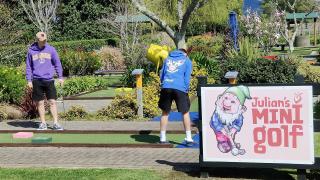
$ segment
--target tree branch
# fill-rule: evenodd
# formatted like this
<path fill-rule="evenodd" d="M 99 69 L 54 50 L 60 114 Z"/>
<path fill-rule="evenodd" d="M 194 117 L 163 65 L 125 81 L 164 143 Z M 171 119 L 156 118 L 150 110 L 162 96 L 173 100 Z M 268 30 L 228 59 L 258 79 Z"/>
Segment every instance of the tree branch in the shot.
<path fill-rule="evenodd" d="M 185 0 L 178 0 L 178 11 L 179 25 L 179 29 L 182 25 L 183 17 L 183 1 Z"/>
<path fill-rule="evenodd" d="M 158 25 L 166 31 L 169 36 L 173 39 L 174 39 L 175 35 L 174 31 L 172 30 L 166 22 L 162 20 L 155 14 L 147 9 L 140 0 L 132 0 L 132 2 L 137 9 L 143 14 L 150 18 L 152 20 Z"/>
<path fill-rule="evenodd" d="M 207 1 L 208 0 L 192 0 L 191 4 L 188 7 L 184 15 L 183 16 L 183 20 L 180 27 L 179 28 L 180 32 L 185 32 L 187 28 L 187 24 L 193 11 L 197 10 L 197 9 L 202 7 Z"/>

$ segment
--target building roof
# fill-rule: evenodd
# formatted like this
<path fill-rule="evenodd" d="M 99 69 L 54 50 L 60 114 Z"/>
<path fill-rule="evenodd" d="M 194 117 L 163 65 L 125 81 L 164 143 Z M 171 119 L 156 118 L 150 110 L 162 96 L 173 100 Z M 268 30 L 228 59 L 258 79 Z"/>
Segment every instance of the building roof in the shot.
<path fill-rule="evenodd" d="M 115 22 L 123 22 L 136 23 L 151 22 L 153 21 L 148 17 L 142 14 L 139 15 L 135 15 L 121 16 L 117 16 L 115 20 Z"/>
<path fill-rule="evenodd" d="M 310 19 L 319 18 L 319 13 L 317 12 L 313 12 L 309 13 L 295 13 L 296 20 L 297 19 Z M 292 13 L 286 13 L 286 19 L 289 20 L 293 20 L 294 18 L 294 14 Z"/>

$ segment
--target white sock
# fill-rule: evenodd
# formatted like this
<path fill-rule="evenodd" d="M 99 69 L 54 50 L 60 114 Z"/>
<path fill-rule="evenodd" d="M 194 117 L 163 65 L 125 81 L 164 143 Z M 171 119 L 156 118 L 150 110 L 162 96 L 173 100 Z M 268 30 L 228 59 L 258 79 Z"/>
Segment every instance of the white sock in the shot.
<path fill-rule="evenodd" d="M 165 142 L 166 140 L 166 131 L 160 131 L 160 141 Z"/>
<path fill-rule="evenodd" d="M 191 133 L 191 131 L 186 131 L 186 140 L 189 141 L 193 141 Z"/>

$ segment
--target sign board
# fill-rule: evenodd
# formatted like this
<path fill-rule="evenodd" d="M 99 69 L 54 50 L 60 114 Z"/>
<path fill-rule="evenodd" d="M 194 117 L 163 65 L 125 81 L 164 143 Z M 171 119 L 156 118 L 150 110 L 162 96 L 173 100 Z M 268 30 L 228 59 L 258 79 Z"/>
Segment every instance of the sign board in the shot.
<path fill-rule="evenodd" d="M 312 90 L 312 86 L 240 86 L 220 87 L 201 87 L 201 96 L 202 136 L 201 140 L 202 146 L 201 158 L 203 162 L 225 162 L 256 163 L 289 164 L 314 164 L 313 112 Z"/>

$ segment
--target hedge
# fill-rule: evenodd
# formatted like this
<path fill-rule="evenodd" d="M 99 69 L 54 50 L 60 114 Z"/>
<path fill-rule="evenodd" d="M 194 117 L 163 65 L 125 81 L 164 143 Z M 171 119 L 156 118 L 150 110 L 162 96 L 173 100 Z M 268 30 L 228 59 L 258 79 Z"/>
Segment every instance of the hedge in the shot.
<path fill-rule="evenodd" d="M 99 49 L 103 46 L 106 45 L 116 46 L 118 44 L 118 40 L 116 39 L 96 39 L 92 40 L 87 40 L 71 41 L 53 42 L 49 42 L 49 44 L 55 47 L 58 52 L 59 53 L 70 50 L 77 51 L 81 50 L 82 51 L 89 52 L 94 50 Z M 28 48 L 28 46 L 26 45 L 15 45 L 13 46 L 0 46 L 0 65 L 4 65 L 14 67 L 16 67 L 22 64 L 25 60 Z"/>

